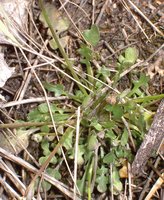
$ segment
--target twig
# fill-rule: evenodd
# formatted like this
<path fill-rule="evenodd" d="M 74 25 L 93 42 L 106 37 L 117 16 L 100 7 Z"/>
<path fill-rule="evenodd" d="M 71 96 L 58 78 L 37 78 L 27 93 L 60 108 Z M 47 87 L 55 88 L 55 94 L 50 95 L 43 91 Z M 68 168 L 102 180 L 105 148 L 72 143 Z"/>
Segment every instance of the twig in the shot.
<path fill-rule="evenodd" d="M 54 178 L 43 172 L 40 174 L 39 171 L 39 170 L 24 160 L 8 152 L 1 148 L 0 149 L 0 156 L 16 163 L 19 165 L 20 165 L 29 171 L 34 172 L 32 173 L 39 174 L 41 175 L 39 176 L 43 176 L 44 179 L 53 185 L 62 192 L 66 195 L 72 199 L 73 199 L 73 194 L 72 190 L 67 187 L 66 185 Z M 77 195 L 77 200 L 81 200 L 80 199 Z"/>
<path fill-rule="evenodd" d="M 80 125 L 80 107 L 78 107 L 77 113 L 77 117 L 76 132 L 76 138 L 75 147 L 75 151 L 74 166 L 74 200 L 76 200 L 77 196 L 77 168 L 78 152 L 79 137 Z"/>
<path fill-rule="evenodd" d="M 37 127 L 45 125 L 52 125 L 52 122 L 22 122 L 20 123 L 14 123 L 0 124 L 0 129 L 8 128 L 12 128 L 10 129 L 14 128 L 29 127 L 34 127 L 32 126 L 36 127 L 35 126 Z M 69 126 L 74 124 L 74 120 L 69 120 L 68 124 L 67 122 L 57 122 L 54 124 L 59 125 L 60 125 L 64 123 L 64 125 L 68 125 Z"/>
<path fill-rule="evenodd" d="M 12 101 L 1 105 L 1 108 L 5 108 L 14 106 L 24 104 L 33 103 L 44 102 L 46 100 L 45 97 L 40 97 L 36 98 L 33 98 L 20 100 L 16 101 Z M 48 97 L 48 100 L 51 101 L 58 101 L 70 99 L 68 97 L 62 96 L 60 97 Z"/>
<path fill-rule="evenodd" d="M 109 0 L 106 0 L 97 18 L 95 24 L 98 25 L 105 10 L 105 6 L 106 7 Z"/>
<path fill-rule="evenodd" d="M 134 175 L 137 174 L 141 174 L 149 158 L 153 152 L 156 152 L 164 136 L 164 128 L 163 130 L 164 124 L 164 99 L 163 99 L 160 104 L 156 113 L 152 124 L 147 135 L 146 135 L 144 140 L 139 149 L 136 155 L 132 165 L 132 172 Z"/>
<path fill-rule="evenodd" d="M 151 26 L 152 28 L 162 36 L 164 37 L 164 35 L 150 20 L 143 14 L 144 13 L 139 10 L 139 9 L 132 1 L 128 0 L 128 1 L 133 8 L 137 11 L 139 15 L 143 17 Z"/>

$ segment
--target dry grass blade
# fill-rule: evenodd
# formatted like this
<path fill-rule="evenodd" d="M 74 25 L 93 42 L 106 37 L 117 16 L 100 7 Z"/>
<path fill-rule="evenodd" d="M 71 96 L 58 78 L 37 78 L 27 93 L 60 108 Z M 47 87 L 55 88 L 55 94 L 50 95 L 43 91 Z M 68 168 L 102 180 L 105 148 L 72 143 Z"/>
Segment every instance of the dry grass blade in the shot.
<path fill-rule="evenodd" d="M 1 157 L 6 158 L 6 159 L 18 164 L 19 165 L 23 167 L 29 171 L 34 173 L 37 174 L 38 174 L 39 170 L 24 160 L 18 157 L 19 156 L 14 156 L 14 155 L 8 152 L 1 148 L 0 149 L 0 153 Z M 72 200 L 73 198 L 73 191 L 72 191 L 64 184 L 52 177 L 43 172 L 39 175 L 42 176 L 43 176 L 44 180 L 45 180 L 52 184 L 53 185 L 67 196 L 71 198 Z M 77 195 L 77 200 L 80 200 L 78 196 Z"/>
<path fill-rule="evenodd" d="M 164 182 L 164 172 L 162 175 L 163 178 L 159 177 L 151 189 L 149 193 L 146 197 L 145 200 L 151 200 L 154 195 L 159 188 L 161 187 Z"/>
<path fill-rule="evenodd" d="M 126 10 L 131 14 L 133 18 L 136 22 L 138 26 L 144 34 L 148 41 L 149 41 L 149 38 L 142 27 L 138 21 L 138 20 L 134 14 L 132 12 L 127 4 L 124 0 L 121 0 L 122 3 Z"/>
<path fill-rule="evenodd" d="M 150 20 L 143 14 L 144 13 L 139 10 L 139 9 L 132 1 L 128 0 L 128 1 L 130 4 L 140 15 L 141 16 L 148 22 L 153 29 L 163 37 L 164 37 L 164 35 Z"/>
<path fill-rule="evenodd" d="M 80 126 L 80 107 L 78 107 L 77 114 L 77 119 L 76 130 L 76 134 L 75 147 L 75 151 L 74 166 L 74 200 L 76 200 L 77 196 L 77 189 L 78 191 L 77 182 L 77 167 L 78 151 L 79 136 Z"/>
<path fill-rule="evenodd" d="M 6 193 L 11 195 L 12 198 L 21 199 L 21 197 L 8 183 L 3 179 L 1 175 L 0 176 L 0 183 L 3 187 L 5 189 Z"/>
<path fill-rule="evenodd" d="M 1 170 L 3 170 L 15 186 L 21 194 L 23 196 L 25 194 L 26 186 L 20 181 L 18 177 L 7 165 L 2 159 L 1 157 L 0 162 L 0 166 Z"/>

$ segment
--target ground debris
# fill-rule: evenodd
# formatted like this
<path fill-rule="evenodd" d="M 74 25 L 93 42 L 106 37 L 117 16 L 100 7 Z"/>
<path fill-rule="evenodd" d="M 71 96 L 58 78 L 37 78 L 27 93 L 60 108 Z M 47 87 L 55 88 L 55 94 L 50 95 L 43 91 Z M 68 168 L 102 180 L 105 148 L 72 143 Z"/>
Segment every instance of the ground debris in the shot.
<path fill-rule="evenodd" d="M 136 155 L 132 165 L 132 173 L 137 175 L 138 174 L 142 174 L 143 171 L 146 164 L 148 160 L 152 155 L 153 152 L 157 152 L 157 150 L 161 143 L 164 136 L 164 128 L 163 130 L 164 124 L 164 99 L 163 99 L 160 104 L 154 118 L 153 122 L 149 131 L 139 149 Z"/>

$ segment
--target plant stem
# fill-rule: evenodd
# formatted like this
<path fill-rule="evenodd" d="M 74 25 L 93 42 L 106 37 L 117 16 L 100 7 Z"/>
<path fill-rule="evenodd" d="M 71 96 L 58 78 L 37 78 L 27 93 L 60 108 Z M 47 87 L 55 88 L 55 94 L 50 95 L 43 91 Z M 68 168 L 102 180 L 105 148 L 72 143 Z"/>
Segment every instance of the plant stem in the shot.
<path fill-rule="evenodd" d="M 52 125 L 52 122 L 22 122 L 20 123 L 14 123 L 0 124 L 0 129 L 7 128 L 15 128 L 28 127 L 32 127 L 36 126 L 37 127 L 45 125 Z M 67 122 L 56 122 L 56 125 L 63 124 L 67 124 Z M 73 120 L 71 121 L 70 119 L 68 123 L 69 125 L 73 124 L 72 125 L 74 124 Z"/>
<path fill-rule="evenodd" d="M 153 100 L 159 100 L 163 98 L 164 98 L 164 94 L 159 94 L 161 95 L 148 96 L 142 97 L 141 99 L 141 97 L 133 99 L 131 100 L 137 103 L 140 103 Z"/>
<path fill-rule="evenodd" d="M 59 41 L 59 40 L 58 36 L 54 30 L 54 29 L 50 21 L 49 17 L 43 4 L 43 1 L 41 0 L 39 0 L 39 4 L 42 11 L 47 24 L 49 28 L 56 43 L 63 57 L 64 58 L 67 65 L 67 67 L 70 71 L 73 77 L 76 81 L 80 83 L 80 79 L 79 78 L 75 72 L 71 63 L 66 53 L 65 52 L 64 48 L 62 47 Z M 79 89 L 86 95 L 87 95 L 87 93 L 84 87 L 82 87 L 79 83 L 78 85 Z"/>

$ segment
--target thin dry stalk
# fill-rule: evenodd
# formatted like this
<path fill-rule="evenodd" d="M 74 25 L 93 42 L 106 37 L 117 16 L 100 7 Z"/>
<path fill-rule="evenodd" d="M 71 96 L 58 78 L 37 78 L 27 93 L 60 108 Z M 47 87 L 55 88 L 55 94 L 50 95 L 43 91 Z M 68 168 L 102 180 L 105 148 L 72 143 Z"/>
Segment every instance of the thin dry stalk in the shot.
<path fill-rule="evenodd" d="M 162 175 L 162 179 L 160 176 L 155 183 L 146 197 L 145 200 L 151 200 L 154 195 L 157 191 L 162 185 L 164 182 L 164 172 Z"/>
<path fill-rule="evenodd" d="M 0 149 L 0 156 L 9 160 L 23 167 L 29 171 L 34 173 L 38 175 L 39 170 L 21 158 L 10 153 L 1 148 Z M 39 172 L 39 174 L 43 176 L 45 180 L 53 185 L 67 196 L 71 198 L 72 200 L 73 198 L 73 191 L 66 186 L 66 185 L 52 177 L 47 174 L 43 172 L 40 174 Z M 77 195 L 77 200 L 80 200 L 78 196 Z"/>
<path fill-rule="evenodd" d="M 25 99 L 16 101 L 12 101 L 4 104 L 0 107 L 5 108 L 19 105 L 34 103 L 45 102 L 46 98 L 45 100 L 45 97 L 39 97 L 35 98 L 31 97 L 30 99 Z M 48 97 L 48 100 L 51 101 L 60 101 L 69 99 L 70 98 L 63 96 L 59 96 L 61 97 Z"/>
<path fill-rule="evenodd" d="M 9 193 L 11 197 L 14 198 L 18 199 L 19 200 L 21 199 L 21 197 L 8 183 L 3 179 L 1 175 L 0 176 L 0 184 L 2 185 L 8 195 Z"/>
<path fill-rule="evenodd" d="M 138 26 L 144 34 L 145 36 L 148 40 L 149 42 L 149 38 L 140 24 L 138 20 L 134 14 L 132 12 L 127 4 L 124 0 L 121 0 L 122 3 L 125 8 L 132 16 L 136 22 Z"/>
<path fill-rule="evenodd" d="M 130 0 L 128 0 L 128 1 L 133 8 L 137 11 L 139 15 L 143 17 L 150 25 L 154 30 L 162 36 L 164 37 L 164 35 L 150 20 L 142 13 L 144 12 L 141 12 L 139 8 Z"/>
<path fill-rule="evenodd" d="M 107 5 L 109 0 L 106 0 L 103 6 L 102 7 L 100 12 L 96 20 L 95 24 L 98 25 L 101 19 Z"/>
<path fill-rule="evenodd" d="M 20 180 L 17 176 L 6 164 L 2 159 L 1 157 L 0 160 L 0 167 L 6 174 L 18 190 L 22 195 L 22 197 L 25 193 L 26 187 Z"/>
<path fill-rule="evenodd" d="M 129 162 L 128 164 L 128 184 L 129 188 L 128 186 L 129 190 L 129 196 L 128 200 L 133 200 L 132 189 L 132 180 L 131 167 Z"/>
<path fill-rule="evenodd" d="M 154 171 L 152 170 L 149 176 L 148 176 L 146 184 L 145 184 L 143 189 L 139 197 L 139 200 L 143 200 L 145 195 L 145 193 L 147 193 L 148 188 L 152 180 L 153 174 L 154 176 Z M 158 157 L 154 165 L 155 168 L 157 168 L 158 164 L 159 164 L 161 159 L 159 158 L 161 157 Z"/>
<path fill-rule="evenodd" d="M 80 107 L 78 107 L 77 114 L 77 118 L 76 131 L 75 146 L 75 151 L 74 166 L 74 200 L 76 200 L 77 196 L 77 189 L 78 191 L 77 182 L 77 168 L 78 152 L 78 146 L 79 140 L 80 124 Z"/>

